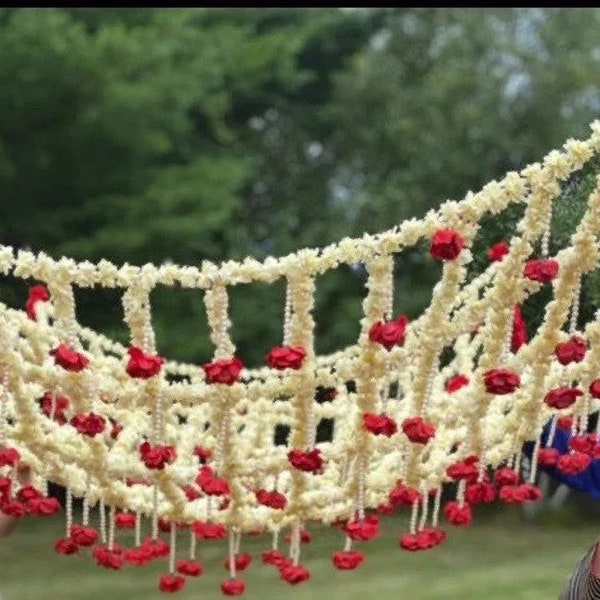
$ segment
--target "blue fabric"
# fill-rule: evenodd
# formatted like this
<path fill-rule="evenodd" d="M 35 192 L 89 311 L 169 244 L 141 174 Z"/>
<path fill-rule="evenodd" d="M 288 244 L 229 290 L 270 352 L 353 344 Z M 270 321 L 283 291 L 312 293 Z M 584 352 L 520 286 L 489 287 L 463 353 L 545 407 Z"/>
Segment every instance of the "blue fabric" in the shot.
<path fill-rule="evenodd" d="M 580 474 L 576 475 L 566 475 L 560 472 L 555 467 L 538 467 L 543 471 L 547 473 L 561 482 L 574 489 L 588 494 L 596 499 L 600 499 L 600 460 L 594 459 L 586 470 Z M 568 443 L 571 436 L 570 431 L 561 430 L 557 428 L 553 442 L 552 447 L 558 450 L 561 454 L 565 454 L 569 452 L 569 448 Z M 546 443 L 550 428 L 550 423 L 547 423 L 542 434 L 542 446 Z M 525 454 L 530 458 L 533 450 L 533 442 L 527 442 L 524 447 Z"/>

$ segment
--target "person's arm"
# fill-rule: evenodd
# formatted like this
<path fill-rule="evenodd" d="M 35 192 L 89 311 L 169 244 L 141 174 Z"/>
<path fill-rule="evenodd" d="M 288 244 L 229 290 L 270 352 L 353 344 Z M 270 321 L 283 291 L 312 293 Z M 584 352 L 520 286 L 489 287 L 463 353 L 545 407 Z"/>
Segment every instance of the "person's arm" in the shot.
<path fill-rule="evenodd" d="M 560 597 L 560 600 L 600 600 L 600 538 L 582 559 L 578 563 Z"/>

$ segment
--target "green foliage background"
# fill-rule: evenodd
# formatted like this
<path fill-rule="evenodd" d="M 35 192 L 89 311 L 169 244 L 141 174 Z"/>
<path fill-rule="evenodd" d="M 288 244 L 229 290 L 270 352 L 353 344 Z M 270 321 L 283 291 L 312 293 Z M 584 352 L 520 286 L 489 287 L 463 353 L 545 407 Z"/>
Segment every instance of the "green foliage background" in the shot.
<path fill-rule="evenodd" d="M 4 9 L 0 9 L 0 242 L 84 259 L 135 263 L 172 261 L 189 264 L 254 256 L 281 255 L 302 247 L 323 245 L 347 236 L 385 229 L 428 210 L 540 157 L 569 137 L 587 136 L 587 124 L 599 114 L 600 12 L 595 9 L 91 9 Z M 159 351 L 173 358 L 201 362 L 211 355 L 200 293 L 157 289 L 153 298 Z M 257 363 L 269 346 L 280 341 L 283 306 L 283 287 L 252 285 L 232 292 L 233 335 L 247 364 Z M 361 272 L 347 269 L 318 280 L 317 335 L 319 351 L 330 351 L 350 342 L 357 336 L 363 285 Z M 396 307 L 414 317 L 427 303 L 439 272 L 420 248 L 398 257 Z M 116 292 L 92 290 L 78 294 L 79 320 L 124 341 L 127 337 Z M 564 244 L 580 215 L 598 166 L 597 162 L 564 191 L 553 221 L 553 249 Z M 510 234 L 511 216 L 488 223 L 479 242 L 481 250 Z M 597 276 L 585 281 L 583 311 L 589 316 L 600 301 Z M 11 304 L 22 305 L 26 289 L 4 281 L 1 297 Z M 525 306 L 534 321 L 544 300 L 541 296 Z"/>

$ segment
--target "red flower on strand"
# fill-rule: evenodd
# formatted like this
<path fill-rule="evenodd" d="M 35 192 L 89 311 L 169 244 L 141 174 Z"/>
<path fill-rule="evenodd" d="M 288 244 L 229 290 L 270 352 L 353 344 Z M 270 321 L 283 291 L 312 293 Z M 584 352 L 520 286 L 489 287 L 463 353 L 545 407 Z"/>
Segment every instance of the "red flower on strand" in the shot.
<path fill-rule="evenodd" d="M 320 449 L 315 448 L 312 450 L 307 451 L 296 449 L 294 449 L 288 452 L 288 460 L 293 467 L 299 470 L 316 474 L 321 473 L 323 466 L 323 460 Z"/>
<path fill-rule="evenodd" d="M 509 394 L 515 391 L 520 385 L 520 378 L 516 373 L 504 368 L 498 368 L 487 371 L 484 375 L 484 383 L 487 392 L 492 394 L 501 395 Z"/>
<path fill-rule="evenodd" d="M 186 580 L 182 575 L 169 573 L 161 576 L 159 580 L 159 587 L 160 591 L 167 593 L 173 593 L 179 591 L 185 587 Z"/>
<path fill-rule="evenodd" d="M 497 470 L 494 474 L 494 482 L 499 486 L 513 486 L 519 484 L 520 478 L 519 474 L 516 470 L 506 467 L 504 467 Z"/>
<path fill-rule="evenodd" d="M 245 590 L 245 583 L 238 579 L 230 579 L 221 583 L 221 590 L 224 595 L 234 596 L 238 596 L 243 594 Z"/>
<path fill-rule="evenodd" d="M 12 482 L 10 478 L 6 477 L 1 477 L 0 475 L 0 496 L 2 497 L 11 495 L 12 487 Z"/>
<path fill-rule="evenodd" d="M 143 540 L 141 545 L 144 549 L 152 553 L 153 558 L 163 558 L 169 555 L 170 549 L 170 545 L 165 541 L 159 538 L 155 539 L 148 537 Z"/>
<path fill-rule="evenodd" d="M 65 424 L 67 420 L 65 413 L 69 406 L 69 400 L 67 397 L 54 395 L 54 400 L 52 392 L 46 392 L 42 399 L 42 412 L 49 418 L 53 416 L 54 420 L 61 425 Z"/>
<path fill-rule="evenodd" d="M 478 477 L 478 458 L 473 455 L 466 457 L 463 461 L 456 462 L 448 467 L 447 466 L 446 473 L 451 479 L 456 480 L 464 479 L 468 481 L 472 481 Z"/>
<path fill-rule="evenodd" d="M 402 535 L 399 541 L 400 548 L 410 551 L 417 551 L 423 549 L 422 544 L 416 534 L 407 533 Z"/>
<path fill-rule="evenodd" d="M 427 422 L 421 417 L 413 417 L 411 418 L 406 418 L 402 424 L 402 430 L 409 440 L 414 443 L 421 444 L 426 444 L 435 434 L 435 427 L 431 424 Z"/>
<path fill-rule="evenodd" d="M 177 572 L 183 575 L 195 577 L 199 577 L 203 572 L 202 566 L 199 561 L 181 559 L 176 562 L 176 568 Z"/>
<path fill-rule="evenodd" d="M 585 356 L 587 349 L 587 345 L 584 339 L 579 336 L 573 336 L 566 342 L 558 343 L 555 348 L 555 354 L 559 362 L 563 365 L 567 365 L 573 362 L 581 362 Z"/>
<path fill-rule="evenodd" d="M 493 502 L 496 498 L 496 492 L 494 486 L 487 482 L 483 481 L 479 483 L 471 483 L 466 486 L 465 495 L 466 501 L 471 504 L 485 504 Z"/>
<path fill-rule="evenodd" d="M 576 452 L 571 452 L 573 453 L 562 455 L 558 460 L 556 466 L 560 472 L 569 475 L 576 475 L 581 473 L 587 469 L 593 459 L 587 454 Z"/>
<path fill-rule="evenodd" d="M 43 516 L 49 516 L 61 511 L 61 506 L 56 498 L 48 497 L 39 497 L 29 500 L 26 505 L 27 511 L 30 515 Z"/>
<path fill-rule="evenodd" d="M 442 543 L 446 538 L 445 532 L 440 528 L 424 528 L 416 533 L 416 542 L 419 548 L 424 550 L 432 548 Z"/>
<path fill-rule="evenodd" d="M 126 369 L 127 374 L 132 378 L 149 379 L 159 373 L 165 361 L 163 357 L 156 355 L 147 354 L 139 347 L 133 346 L 128 349 L 129 360 Z"/>
<path fill-rule="evenodd" d="M 572 428 L 573 422 L 573 418 L 574 417 L 566 415 L 568 416 L 562 416 L 557 418 L 556 423 L 558 429 L 565 430 L 569 430 Z"/>
<path fill-rule="evenodd" d="M 54 357 L 55 364 L 70 372 L 80 372 L 88 366 L 89 360 L 86 356 L 69 348 L 66 344 L 60 344 L 58 347 L 50 351 L 50 355 Z"/>
<path fill-rule="evenodd" d="M 208 523 L 200 521 L 196 521 L 191 528 L 195 535 L 198 539 L 213 540 L 220 540 L 225 538 L 227 534 L 225 525 Z"/>
<path fill-rule="evenodd" d="M 521 306 L 517 304 L 514 309 L 513 318 L 513 328 L 511 338 L 511 352 L 516 353 L 527 341 L 527 327 L 522 315 Z"/>
<path fill-rule="evenodd" d="M 465 245 L 464 241 L 460 234 L 456 231 L 451 229 L 438 229 L 432 239 L 430 247 L 430 253 L 433 258 L 439 260 L 453 260 L 457 258 Z"/>
<path fill-rule="evenodd" d="M 403 345 L 405 338 L 406 330 L 409 320 L 406 315 L 401 314 L 394 320 L 385 322 L 379 321 L 372 325 L 369 331 L 369 341 L 380 344 L 388 350 L 395 346 L 399 346 Z"/>
<path fill-rule="evenodd" d="M 350 539 L 354 541 L 369 541 L 378 537 L 379 533 L 379 518 L 375 515 L 367 515 L 362 521 L 356 520 L 347 522 L 343 528 L 343 529 Z"/>
<path fill-rule="evenodd" d="M 394 514 L 395 510 L 395 507 L 389 502 L 385 502 L 387 503 L 380 504 L 377 506 L 377 510 L 378 514 L 383 515 L 390 515 Z"/>
<path fill-rule="evenodd" d="M 190 485 L 184 485 L 182 488 L 185 494 L 188 501 L 193 501 L 201 497 L 201 495 L 200 491 L 195 488 L 194 486 Z"/>
<path fill-rule="evenodd" d="M 559 263 L 553 259 L 532 259 L 527 261 L 524 268 L 524 276 L 528 279 L 542 283 L 547 283 L 556 277 L 559 267 Z"/>
<path fill-rule="evenodd" d="M 486 252 L 486 255 L 491 262 L 501 261 L 504 257 L 509 251 L 509 244 L 505 241 L 500 241 L 491 246 Z"/>
<path fill-rule="evenodd" d="M 12 447 L 8 447 L 0 450 L 0 467 L 7 466 L 11 467 L 16 466 L 20 459 L 20 455 L 18 451 Z"/>
<path fill-rule="evenodd" d="M 230 488 L 229 484 L 225 479 L 217 477 L 213 475 L 207 478 L 201 474 L 196 477 L 196 482 L 207 495 L 212 496 L 222 496 L 230 493 Z"/>
<path fill-rule="evenodd" d="M 589 391 L 592 397 L 598 399 L 600 399 L 600 379 L 595 379 L 597 380 L 592 381 L 589 387 Z"/>
<path fill-rule="evenodd" d="M 456 526 L 470 526 L 472 519 L 472 511 L 470 505 L 466 503 L 462 505 L 456 501 L 448 501 L 444 508 L 444 516 L 448 522 Z"/>
<path fill-rule="evenodd" d="M 274 509 L 281 510 L 285 508 L 287 504 L 287 500 L 285 496 L 279 492 L 275 490 L 271 491 L 261 489 L 254 493 L 259 504 L 261 504 L 269 507 Z"/>
<path fill-rule="evenodd" d="M 451 393 L 457 391 L 463 387 L 469 384 L 469 378 L 463 374 L 459 374 L 447 380 L 444 387 L 446 392 Z"/>
<path fill-rule="evenodd" d="M 81 434 L 91 437 L 94 437 L 104 431 L 107 423 L 103 417 L 92 412 L 89 413 L 77 414 L 73 416 L 70 422 L 73 427 Z"/>
<path fill-rule="evenodd" d="M 541 489 L 537 486 L 533 484 L 528 483 L 518 486 L 522 489 L 525 502 L 526 501 L 536 501 L 540 499 L 542 495 Z"/>
<path fill-rule="evenodd" d="M 210 362 L 202 366 L 205 373 L 206 382 L 210 384 L 216 383 L 228 385 L 231 385 L 238 380 L 240 373 L 243 368 L 243 364 L 241 360 L 235 357 Z"/>
<path fill-rule="evenodd" d="M 386 415 L 378 415 L 371 413 L 365 413 L 363 416 L 363 427 L 367 430 L 375 435 L 383 435 L 390 437 L 397 432 L 397 425 L 393 418 Z"/>
<path fill-rule="evenodd" d="M 250 565 L 252 561 L 252 557 L 246 553 L 236 554 L 234 558 L 235 571 L 244 571 Z M 223 565 L 225 569 L 230 569 L 230 558 L 226 557 L 223 561 Z"/>
<path fill-rule="evenodd" d="M 307 354 L 306 350 L 301 346 L 282 346 L 282 347 L 273 347 L 266 357 L 266 361 L 269 367 L 274 368 L 279 370 L 283 370 L 288 368 L 293 369 L 298 369 L 302 366 Z"/>
<path fill-rule="evenodd" d="M 412 506 L 415 502 L 423 500 L 422 499 L 420 492 L 413 488 L 404 486 L 401 482 L 397 482 L 396 487 L 389 492 L 388 499 L 389 503 L 394 507 L 401 506 Z"/>
<path fill-rule="evenodd" d="M 355 570 L 364 560 L 364 556 L 361 552 L 354 550 L 347 551 L 337 551 L 332 554 L 332 562 L 335 567 L 340 570 Z"/>
<path fill-rule="evenodd" d="M 28 291 L 28 296 L 26 302 L 26 312 L 29 319 L 35 321 L 37 320 L 36 309 L 37 302 L 47 302 L 50 298 L 50 294 L 47 288 L 41 284 L 37 284 L 30 287 Z"/>
<path fill-rule="evenodd" d="M 118 570 L 122 567 L 123 561 L 123 552 L 116 544 L 111 550 L 106 546 L 97 546 L 94 548 L 92 553 L 97 565 L 102 566 L 108 569 Z"/>
<path fill-rule="evenodd" d="M 64 538 L 58 540 L 55 544 L 55 550 L 58 554 L 65 555 L 70 555 L 75 554 L 79 551 L 79 547 L 72 539 L 68 538 Z"/>
<path fill-rule="evenodd" d="M 505 485 L 500 488 L 499 497 L 500 500 L 508 504 L 520 504 L 526 500 L 526 490 L 520 485 Z"/>
<path fill-rule="evenodd" d="M 28 485 L 21 488 L 17 494 L 17 499 L 22 502 L 27 502 L 33 499 L 38 498 L 42 495 L 41 492 L 31 485 Z"/>
<path fill-rule="evenodd" d="M 577 388 L 565 387 L 551 389 L 544 397 L 544 402 L 549 406 L 556 409 L 564 409 L 574 404 L 578 397 L 582 396 L 583 392 Z"/>
<path fill-rule="evenodd" d="M 593 456 L 598 442 L 598 436 L 593 433 L 587 433 L 589 434 L 577 435 L 570 438 L 568 443 L 570 448 L 578 452 L 584 453 Z"/>
<path fill-rule="evenodd" d="M 281 579 L 293 585 L 306 581 L 310 578 L 310 574 L 308 570 L 301 565 L 288 564 L 283 566 L 280 570 L 280 575 Z"/>
<path fill-rule="evenodd" d="M 115 515 L 115 526 L 120 529 L 132 529 L 135 527 L 136 519 L 135 515 L 132 513 L 120 512 Z"/>
<path fill-rule="evenodd" d="M 98 541 L 98 533 L 96 529 L 82 525 L 72 524 L 70 530 L 70 537 L 78 546 L 85 547 L 91 547 Z"/>
<path fill-rule="evenodd" d="M 157 444 L 153 446 L 147 441 L 141 444 L 139 448 L 141 458 L 147 468 L 151 469 L 162 470 L 168 464 L 170 464 L 176 460 L 176 452 L 175 447 Z"/>
<path fill-rule="evenodd" d="M 131 564 L 135 566 L 143 566 L 147 564 L 153 560 L 154 556 L 152 550 L 146 547 L 141 546 L 139 547 L 125 550 L 123 554 L 123 558 L 124 562 Z"/>
<path fill-rule="evenodd" d="M 537 458 L 537 462 L 539 466 L 546 467 L 551 467 L 555 465 L 559 457 L 559 453 L 557 449 L 553 448 L 540 448 L 538 452 Z"/>
<path fill-rule="evenodd" d="M 26 515 L 27 511 L 25 505 L 20 502 L 16 501 L 12 501 L 7 499 L 8 500 L 3 500 L 0 504 L 0 512 L 11 517 L 18 519 Z"/>
<path fill-rule="evenodd" d="M 279 568 L 285 563 L 289 561 L 287 557 L 278 550 L 273 549 L 273 550 L 264 551 L 261 556 L 263 564 L 274 566 Z"/>

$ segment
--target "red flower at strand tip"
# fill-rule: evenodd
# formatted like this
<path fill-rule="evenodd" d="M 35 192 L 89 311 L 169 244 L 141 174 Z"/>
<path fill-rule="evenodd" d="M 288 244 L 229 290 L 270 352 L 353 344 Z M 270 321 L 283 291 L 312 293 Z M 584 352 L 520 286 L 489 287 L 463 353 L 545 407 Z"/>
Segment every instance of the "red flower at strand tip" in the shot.
<path fill-rule="evenodd" d="M 152 553 L 153 558 L 163 558 L 169 555 L 170 549 L 170 545 L 165 541 L 159 538 L 155 539 L 148 537 L 142 541 L 141 547 Z"/>
<path fill-rule="evenodd" d="M 593 456 L 598 442 L 598 436 L 593 433 L 587 433 L 589 434 L 576 435 L 570 438 L 568 444 L 571 449 L 580 452 Z"/>
<path fill-rule="evenodd" d="M 542 467 L 551 467 L 555 465 L 559 457 L 559 453 L 557 449 L 553 448 L 540 448 L 538 452 L 537 459 L 537 463 Z"/>
<path fill-rule="evenodd" d="M 396 487 L 389 492 L 388 499 L 389 503 L 394 507 L 401 506 L 412 506 L 416 501 L 420 502 L 422 499 L 420 492 L 416 489 L 404 486 L 401 482 L 397 482 Z"/>
<path fill-rule="evenodd" d="M 509 251 L 509 244 L 505 241 L 500 241 L 491 246 L 486 252 L 488 259 L 492 262 L 501 261 L 504 257 Z"/>
<path fill-rule="evenodd" d="M 106 546 L 97 546 L 94 548 L 92 553 L 97 565 L 102 566 L 108 569 L 119 570 L 123 564 L 123 552 L 116 544 L 111 550 Z"/>
<path fill-rule="evenodd" d="M 556 466 L 559 471 L 568 475 L 576 475 L 581 473 L 587 469 L 592 461 L 592 457 L 586 454 L 578 452 L 571 452 L 573 453 L 562 455 L 558 460 Z"/>
<path fill-rule="evenodd" d="M 132 529 L 135 527 L 136 519 L 135 515 L 132 513 L 120 512 L 115 515 L 115 526 L 120 529 Z"/>
<path fill-rule="evenodd" d="M 8 500 L 3 500 L 0 504 L 0 512 L 17 519 L 22 517 L 27 514 L 27 510 L 24 504 L 20 502 L 16 501 L 12 501 L 7 499 Z"/>
<path fill-rule="evenodd" d="M 48 418 L 54 416 L 54 420 L 61 425 L 65 424 L 67 420 L 66 418 L 65 411 L 69 406 L 69 401 L 68 397 L 55 395 L 53 400 L 53 392 L 46 392 L 42 399 L 42 411 Z"/>
<path fill-rule="evenodd" d="M 378 537 L 379 533 L 379 520 L 377 516 L 373 515 L 367 515 L 362 521 L 358 520 L 349 521 L 343 528 L 348 537 L 354 541 L 369 541 Z"/>
<path fill-rule="evenodd" d="M 516 470 L 506 467 L 504 467 L 497 470 L 494 474 L 494 482 L 499 486 L 512 486 L 516 485 L 520 482 L 520 478 L 519 474 Z"/>
<path fill-rule="evenodd" d="M 182 575 L 169 573 L 161 576 L 159 582 L 159 587 L 160 591 L 167 593 L 173 593 L 178 591 L 185 587 L 186 580 Z"/>
<path fill-rule="evenodd" d="M 201 462 L 205 462 L 211 459 L 213 454 L 211 449 L 206 448 L 199 446 L 195 446 L 193 452 L 193 453 Z"/>
<path fill-rule="evenodd" d="M 310 578 L 310 574 L 308 570 L 301 565 L 288 564 L 283 566 L 280 570 L 280 575 L 281 579 L 293 585 L 306 581 Z"/>
<path fill-rule="evenodd" d="M 238 596 L 243 594 L 245 590 L 245 584 L 242 580 L 236 579 L 230 579 L 221 583 L 221 590 L 224 595 L 234 596 Z"/>
<path fill-rule="evenodd" d="M 573 417 L 568 415 L 564 416 L 562 416 L 557 418 L 556 423 L 557 428 L 563 430 L 571 430 L 573 422 Z"/>
<path fill-rule="evenodd" d="M 523 318 L 520 305 L 516 305 L 513 314 L 513 328 L 511 338 L 511 352 L 516 353 L 527 341 L 527 329 L 526 324 Z"/>
<path fill-rule="evenodd" d="M 177 572 L 183 575 L 195 577 L 199 577 L 203 572 L 202 566 L 199 561 L 181 559 L 176 562 L 176 568 Z"/>
<path fill-rule="evenodd" d="M 249 554 L 245 553 L 240 554 L 236 554 L 234 558 L 234 563 L 236 571 L 244 571 L 251 564 L 252 558 Z M 225 569 L 230 570 L 230 560 L 227 556 L 223 561 L 223 565 Z"/>
<path fill-rule="evenodd" d="M 85 547 L 91 547 L 98 541 L 98 533 L 95 528 L 75 524 L 70 527 L 70 537 L 78 546 Z"/>
<path fill-rule="evenodd" d="M 147 441 L 141 444 L 139 448 L 141 458 L 147 468 L 161 470 L 168 464 L 170 464 L 176 460 L 176 452 L 175 447 L 157 444 L 153 446 Z"/>
<path fill-rule="evenodd" d="M 502 395 L 513 393 L 520 385 L 520 378 L 516 373 L 504 368 L 497 368 L 487 371 L 484 375 L 484 382 L 487 393 Z"/>
<path fill-rule="evenodd" d="M 128 349 L 129 360 L 126 369 L 127 374 L 132 378 L 149 379 L 159 373 L 165 360 L 162 356 L 147 354 L 139 347 L 133 346 Z"/>
<path fill-rule="evenodd" d="M 400 548 L 410 551 L 416 551 L 424 549 L 421 541 L 416 534 L 407 533 L 402 535 L 399 541 Z"/>
<path fill-rule="evenodd" d="M 364 560 L 364 556 L 361 552 L 354 550 L 347 551 L 337 551 L 332 554 L 332 562 L 335 567 L 340 570 L 355 570 Z"/>
<path fill-rule="evenodd" d="M 461 506 L 458 501 L 448 501 L 444 508 L 444 516 L 448 522 L 456 526 L 470 526 L 472 519 L 472 511 L 469 504 L 465 503 Z"/>
<path fill-rule="evenodd" d="M 526 483 L 519 486 L 522 489 L 525 502 L 526 501 L 536 501 L 540 499 L 542 495 L 541 489 L 537 486 L 530 483 Z"/>
<path fill-rule="evenodd" d="M 438 260 L 453 260 L 457 258 L 465 245 L 462 237 L 457 231 L 450 229 L 438 229 L 432 239 L 430 247 L 430 253 L 432 257 Z"/>
<path fill-rule="evenodd" d="M 61 511 L 61 506 L 56 498 L 48 497 L 38 497 L 30 500 L 26 503 L 27 512 L 32 515 L 43 516 L 49 516 Z"/>
<path fill-rule="evenodd" d="M 278 550 L 269 550 L 263 552 L 261 556 L 263 564 L 274 566 L 280 568 L 284 563 L 288 563 L 289 559 L 283 554 Z"/>
<path fill-rule="evenodd" d="M 228 483 L 225 479 L 215 476 L 211 468 L 203 465 L 195 481 L 204 492 L 206 494 L 210 496 L 222 496 L 230 493 L 230 488 Z"/>
<path fill-rule="evenodd" d="M 8 447 L 0 450 L 0 467 L 7 466 L 11 467 L 16 466 L 20 459 L 20 455 L 18 451 L 12 447 Z"/>
<path fill-rule="evenodd" d="M 414 443 L 421 444 L 426 444 L 431 438 L 435 436 L 435 427 L 431 424 L 427 422 L 421 417 L 406 418 L 402 424 L 402 430 L 409 440 Z"/>
<path fill-rule="evenodd" d="M 487 482 L 483 481 L 479 483 L 471 483 L 466 486 L 465 495 L 466 501 L 471 504 L 484 504 L 493 502 L 496 498 L 496 491 L 493 485 Z"/>
<path fill-rule="evenodd" d="M 123 558 L 124 562 L 131 564 L 135 566 L 143 566 L 147 564 L 153 560 L 154 556 L 153 551 L 146 547 L 141 546 L 139 547 L 125 550 L 123 554 Z"/>
<path fill-rule="evenodd" d="M 589 391 L 592 397 L 598 399 L 600 399 L 600 379 L 595 379 L 597 380 L 592 381 L 589 387 Z"/>
<path fill-rule="evenodd" d="M 479 469 L 478 466 L 478 457 L 472 455 L 447 467 L 446 472 L 447 475 L 454 480 L 464 479 L 468 481 L 475 480 L 478 476 Z"/>
<path fill-rule="evenodd" d="M 257 501 L 261 504 L 269 507 L 274 509 L 281 510 L 285 508 L 287 504 L 287 500 L 285 496 L 279 492 L 275 490 L 271 491 L 261 489 L 257 491 L 256 490 L 255 494 Z"/>
<path fill-rule="evenodd" d="M 80 372 L 88 366 L 89 360 L 86 356 L 69 348 L 66 344 L 60 344 L 58 347 L 50 351 L 50 355 L 54 357 L 55 364 L 70 372 Z"/>
<path fill-rule="evenodd" d="M 367 430 L 375 435 L 383 435 L 390 437 L 397 432 L 397 424 L 392 418 L 386 415 L 378 415 L 370 413 L 363 414 L 363 427 Z"/>
<path fill-rule="evenodd" d="M 238 380 L 240 373 L 243 368 L 243 364 L 241 360 L 235 357 L 210 362 L 202 366 L 205 373 L 206 382 L 210 384 L 217 383 L 222 384 L 231 385 Z"/>
<path fill-rule="evenodd" d="M 59 554 L 66 555 L 70 555 L 75 554 L 79 551 L 79 547 L 72 539 L 68 538 L 60 539 L 55 543 L 55 551 Z"/>
<path fill-rule="evenodd" d="M 528 279 L 542 283 L 547 283 L 556 277 L 559 269 L 559 263 L 553 259 L 533 259 L 526 262 L 524 269 L 524 276 Z"/>
<path fill-rule="evenodd" d="M 26 311 L 29 319 L 35 321 L 37 320 L 36 309 L 37 302 L 46 302 L 51 298 L 48 290 L 43 284 L 37 284 L 30 287 L 28 293 L 28 297 L 26 301 Z"/>
<path fill-rule="evenodd" d="M 551 390 L 544 396 L 544 402 L 549 406 L 556 409 L 563 409 L 568 407 L 575 403 L 578 398 L 583 395 L 582 391 L 576 388 L 566 387 L 559 387 Z"/>
<path fill-rule="evenodd" d="M 305 450 L 294 449 L 288 452 L 288 460 L 293 467 L 299 470 L 316 474 L 321 473 L 323 466 L 323 460 L 320 449 L 314 448 L 313 450 L 303 451 Z"/>
<path fill-rule="evenodd" d="M 73 427 L 81 434 L 91 437 L 94 437 L 104 431 L 107 423 L 103 417 L 92 412 L 89 413 L 77 414 L 73 416 L 70 422 Z"/>
<path fill-rule="evenodd" d="M 444 387 L 446 392 L 451 393 L 457 391 L 463 387 L 469 384 L 469 378 L 463 374 L 459 374 L 447 380 Z"/>
<path fill-rule="evenodd" d="M 195 488 L 194 486 L 190 485 L 184 485 L 182 488 L 185 494 L 188 501 L 192 501 L 197 499 L 201 497 L 201 495 L 200 491 Z"/>
<path fill-rule="evenodd" d="M 585 356 L 587 349 L 587 345 L 584 339 L 579 336 L 573 336 L 566 342 L 558 343 L 555 348 L 555 354 L 560 364 L 567 365 L 573 362 L 581 362 Z"/>
<path fill-rule="evenodd" d="M 525 501 L 527 495 L 526 491 L 522 485 L 505 485 L 500 488 L 499 495 L 499 499 L 503 502 L 510 504 L 519 504 Z"/>
<path fill-rule="evenodd" d="M 10 478 L 0 476 L 0 497 L 4 498 L 10 496 L 12 491 L 12 482 Z"/>
<path fill-rule="evenodd" d="M 283 370 L 288 368 L 293 369 L 298 369 L 302 366 L 307 354 L 306 350 L 301 346 L 284 346 L 280 347 L 273 347 L 265 358 L 268 366 L 279 370 Z"/>
<path fill-rule="evenodd" d="M 440 528 L 424 528 L 416 533 L 416 542 L 419 548 L 423 550 L 430 549 L 444 542 L 446 538 L 445 532 Z"/>
<path fill-rule="evenodd" d="M 201 521 L 197 521 L 190 527 L 198 539 L 213 540 L 220 540 L 226 538 L 227 532 L 225 526 L 220 524 L 207 523 Z"/>
<path fill-rule="evenodd" d="M 406 332 L 406 328 L 410 319 L 405 315 L 401 314 L 394 320 L 385 322 L 379 321 L 372 325 L 369 331 L 369 341 L 380 344 L 388 350 L 395 346 L 400 346 L 404 343 Z"/>

